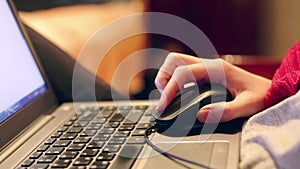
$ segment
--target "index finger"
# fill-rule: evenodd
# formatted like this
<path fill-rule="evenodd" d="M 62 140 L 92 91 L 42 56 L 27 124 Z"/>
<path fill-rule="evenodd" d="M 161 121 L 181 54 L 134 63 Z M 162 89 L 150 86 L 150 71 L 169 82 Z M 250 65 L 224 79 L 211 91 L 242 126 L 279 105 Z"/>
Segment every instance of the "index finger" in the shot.
<path fill-rule="evenodd" d="M 178 66 L 186 65 L 190 64 L 197 63 L 199 62 L 198 58 L 197 58 L 193 56 L 177 53 L 170 53 L 166 58 L 163 64 L 159 70 L 155 79 L 155 84 L 157 88 L 161 91 L 165 88 L 172 76 L 175 70 Z"/>

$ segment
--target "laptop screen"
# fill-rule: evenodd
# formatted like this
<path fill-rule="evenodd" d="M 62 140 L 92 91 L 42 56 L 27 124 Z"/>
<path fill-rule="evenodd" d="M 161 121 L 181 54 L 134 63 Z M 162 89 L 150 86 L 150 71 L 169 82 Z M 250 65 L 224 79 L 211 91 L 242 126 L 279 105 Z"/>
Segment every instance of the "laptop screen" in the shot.
<path fill-rule="evenodd" d="M 6 120 L 35 99 L 47 91 L 47 86 L 38 67 L 34 58 L 22 33 L 18 26 L 13 14 L 7 1 L 0 1 L 0 8 L 1 6 L 0 15 L 1 20 L 0 35 L 0 76 L 1 80 L 0 91 L 0 124 Z"/>

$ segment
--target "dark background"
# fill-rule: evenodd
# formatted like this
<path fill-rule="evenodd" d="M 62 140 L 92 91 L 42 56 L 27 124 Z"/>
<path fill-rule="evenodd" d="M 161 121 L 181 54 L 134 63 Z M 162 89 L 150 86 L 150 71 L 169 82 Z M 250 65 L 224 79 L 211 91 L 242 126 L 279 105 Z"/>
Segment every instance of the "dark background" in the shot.
<path fill-rule="evenodd" d="M 263 5 L 260 0 L 187 0 L 143 0 L 146 4 L 146 11 L 169 13 L 183 18 L 194 24 L 208 36 L 217 50 L 219 54 L 240 54 L 263 55 L 268 54 L 264 51 L 260 51 L 259 42 L 261 34 L 259 34 L 260 12 Z M 49 1 L 41 0 L 14 0 L 19 10 L 28 11 L 50 8 L 60 6 L 73 5 L 85 3 L 91 4 L 92 3 L 102 3 L 109 2 L 109 0 L 47 0 Z M 156 47 L 179 52 L 192 53 L 188 48 L 179 42 L 171 38 L 157 35 L 150 35 L 151 43 L 150 41 L 151 47 Z M 122 2 L 127 0 L 118 0 Z"/>
<path fill-rule="evenodd" d="M 233 54 L 262 55 L 266 54 L 265 51 L 260 51 L 259 42 L 261 36 L 259 33 L 260 11 L 262 7 L 262 4 L 260 0 L 207 0 L 191 0 L 185 1 L 181 0 L 177 1 L 171 0 L 149 0 L 147 11 L 162 12 L 176 15 L 185 19 L 194 24 L 207 35 L 217 50 L 219 54 Z M 159 47 L 168 48 L 168 46 L 182 46 L 178 48 L 182 52 L 190 53 L 189 49 L 181 45 L 169 38 L 164 37 L 154 36 L 152 39 L 152 45 L 155 47 Z"/>

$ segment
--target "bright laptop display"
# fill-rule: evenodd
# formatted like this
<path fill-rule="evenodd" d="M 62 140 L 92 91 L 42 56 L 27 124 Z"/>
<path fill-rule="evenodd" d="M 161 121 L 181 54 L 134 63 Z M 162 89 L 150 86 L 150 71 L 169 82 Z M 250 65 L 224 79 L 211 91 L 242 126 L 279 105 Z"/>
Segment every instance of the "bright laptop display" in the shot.
<path fill-rule="evenodd" d="M 2 24 L 0 28 L 0 36 L 2 40 L 0 42 L 1 57 L 0 68 L 1 85 L 0 88 L 0 95 L 2 99 L 0 99 L 0 123 L 4 122 L 7 119 L 46 91 L 47 87 L 45 82 L 28 47 L 27 43 L 15 21 L 13 14 L 9 6 L 6 1 L 0 1 L 0 6 L 2 7 L 0 11 L 0 18 L 5 20 L 1 22 L 5 24 L 5 30 Z"/>

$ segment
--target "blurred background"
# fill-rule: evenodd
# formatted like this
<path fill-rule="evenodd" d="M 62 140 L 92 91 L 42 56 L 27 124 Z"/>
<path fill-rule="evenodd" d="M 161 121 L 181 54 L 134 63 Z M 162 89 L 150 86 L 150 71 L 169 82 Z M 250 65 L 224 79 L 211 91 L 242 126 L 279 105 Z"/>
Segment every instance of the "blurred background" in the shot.
<path fill-rule="evenodd" d="M 262 63 L 278 63 L 287 51 L 293 44 L 296 40 L 300 40 L 300 0 L 294 0 L 209 0 L 175 0 L 73 0 L 15 0 L 18 10 L 20 10 L 23 22 L 47 38 L 52 42 L 69 54 L 72 58 L 76 59 L 85 43 L 99 28 L 108 23 L 123 16 L 136 13 L 149 11 L 154 12 L 162 12 L 172 14 L 183 18 L 189 21 L 195 25 L 206 34 L 220 55 L 248 56 L 252 62 L 256 60 Z M 181 52 L 190 54 L 194 54 L 186 45 L 174 39 L 165 36 L 148 34 L 131 37 L 117 44 L 114 48 L 109 51 L 106 61 L 101 65 L 102 71 L 98 70 L 97 76 L 103 78 L 105 82 L 111 83 L 115 71 L 122 60 L 132 53 L 149 47 L 163 49 L 169 51 Z M 146 98 L 151 90 L 154 88 L 153 79 L 157 70 L 147 70 L 138 74 L 130 83 L 129 93 L 139 98 Z M 147 62 L 155 62 L 159 63 L 163 62 L 163 57 L 158 56 L 154 56 L 146 60 L 143 58 L 132 63 L 131 69 L 124 70 L 124 76 L 120 77 L 118 83 L 112 85 L 121 92 L 126 93 L 128 89 L 120 84 L 129 80 L 126 74 L 131 74 L 127 71 L 135 72 L 134 65 L 141 64 L 147 64 Z M 146 29 L 152 24 L 145 21 L 137 21 L 128 25 L 130 29 Z M 88 69 L 93 61 L 89 60 L 81 62 Z"/>
<path fill-rule="evenodd" d="M 170 13 L 184 18 L 196 25 L 208 36 L 220 54 L 234 54 L 269 55 L 281 57 L 289 47 L 293 44 L 295 40 L 300 38 L 300 1 L 294 0 L 288 0 L 284 1 L 276 0 L 222 0 L 224 1 L 212 0 L 208 1 L 202 0 L 192 0 L 186 1 L 180 0 L 175 2 L 171 0 L 166 0 L 162 1 L 156 0 L 148 1 L 149 11 L 156 11 Z"/>

